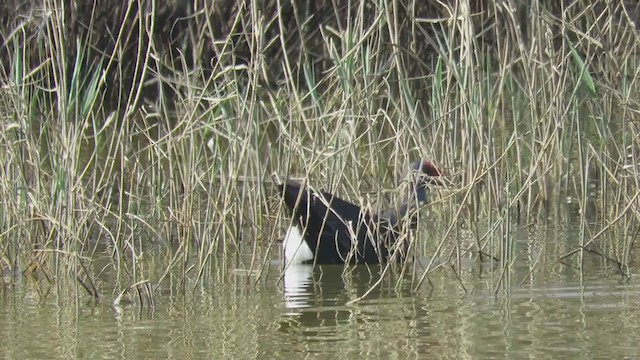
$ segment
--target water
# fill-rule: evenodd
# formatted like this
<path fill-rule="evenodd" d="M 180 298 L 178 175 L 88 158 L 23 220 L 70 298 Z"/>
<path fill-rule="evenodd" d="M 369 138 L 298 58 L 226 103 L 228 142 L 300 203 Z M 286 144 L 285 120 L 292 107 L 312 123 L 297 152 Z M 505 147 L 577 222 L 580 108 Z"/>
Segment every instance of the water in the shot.
<path fill-rule="evenodd" d="M 77 300 L 73 292 L 61 290 L 43 294 L 41 286 L 26 280 L 6 293 L 0 301 L 0 357 L 17 359 L 54 358 L 166 358 L 261 359 L 280 358 L 339 359 L 384 358 L 392 359 L 469 358 L 630 358 L 640 358 L 640 287 L 636 278 L 625 280 L 596 258 L 586 263 L 583 271 L 560 264 L 550 249 L 560 241 L 545 234 L 546 239 L 520 241 L 510 278 L 501 279 L 510 286 L 499 286 L 501 270 L 491 268 L 490 263 L 465 262 L 460 275 L 462 286 L 450 268 L 437 269 L 419 289 L 408 279 L 401 284 L 386 278 L 359 302 L 350 303 L 364 295 L 379 278 L 379 268 L 358 267 L 345 275 L 339 266 L 310 267 L 300 266 L 289 269 L 282 280 L 278 281 L 280 265 L 274 261 L 266 278 L 254 283 L 246 272 L 237 271 L 205 281 L 206 285 L 190 286 L 186 295 L 176 290 L 179 286 L 167 280 L 156 292 L 153 310 L 135 303 L 114 307 L 110 304 L 116 295 L 104 294 L 100 305 L 91 305 L 85 293 Z"/>

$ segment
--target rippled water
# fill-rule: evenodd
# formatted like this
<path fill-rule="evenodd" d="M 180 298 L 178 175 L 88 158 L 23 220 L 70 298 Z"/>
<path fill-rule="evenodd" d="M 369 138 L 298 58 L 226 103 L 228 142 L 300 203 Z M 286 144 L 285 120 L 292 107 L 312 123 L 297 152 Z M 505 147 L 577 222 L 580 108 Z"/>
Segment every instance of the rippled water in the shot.
<path fill-rule="evenodd" d="M 310 267 L 304 266 L 291 267 L 278 282 L 280 265 L 274 261 L 268 276 L 256 283 L 243 272 L 233 272 L 183 295 L 170 284 L 164 284 L 158 289 L 153 310 L 133 304 L 116 308 L 106 299 L 96 306 L 88 305 L 84 294 L 79 301 L 64 291 L 53 291 L 47 297 L 27 281 L 5 293 L 0 303 L 0 355 L 5 358 L 211 358 L 218 359 L 319 358 L 390 358 L 400 359 L 447 358 L 640 358 L 640 288 L 636 277 L 622 281 L 619 275 L 596 260 L 584 265 L 583 271 L 560 264 L 551 255 L 538 257 L 536 249 L 547 248 L 555 244 L 554 238 L 539 242 L 523 242 L 515 260 L 511 278 L 500 280 L 501 270 L 471 262 L 461 271 L 462 286 L 449 267 L 435 271 L 419 289 L 415 290 L 410 278 L 399 284 L 389 279 L 384 280 L 359 302 L 349 303 L 364 295 L 379 278 L 379 268 L 358 267 L 345 275 L 339 266 Z"/>

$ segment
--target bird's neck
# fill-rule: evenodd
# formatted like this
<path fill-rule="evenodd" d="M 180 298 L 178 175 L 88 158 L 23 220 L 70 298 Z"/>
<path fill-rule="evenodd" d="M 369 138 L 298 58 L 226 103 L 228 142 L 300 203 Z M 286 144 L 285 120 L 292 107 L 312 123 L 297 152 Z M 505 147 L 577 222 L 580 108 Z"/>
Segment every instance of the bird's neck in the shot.
<path fill-rule="evenodd" d="M 403 192 L 403 194 L 399 202 L 394 206 L 386 210 L 379 213 L 378 219 L 387 222 L 393 226 L 408 213 L 412 213 L 427 202 L 429 197 L 427 186 L 424 184 L 417 184 Z"/>

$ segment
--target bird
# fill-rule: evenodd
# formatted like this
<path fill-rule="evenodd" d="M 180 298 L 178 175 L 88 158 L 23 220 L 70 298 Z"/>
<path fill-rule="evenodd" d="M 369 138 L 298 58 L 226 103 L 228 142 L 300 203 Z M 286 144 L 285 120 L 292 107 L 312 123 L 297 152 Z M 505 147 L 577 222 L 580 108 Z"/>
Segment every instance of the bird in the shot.
<path fill-rule="evenodd" d="M 327 192 L 316 192 L 296 181 L 288 180 L 283 183 L 276 183 L 278 190 L 293 218 L 291 224 L 285 235 L 283 243 L 285 264 L 343 264 L 347 263 L 364 264 L 375 264 L 387 261 L 395 248 L 400 248 L 395 245 L 400 236 L 404 221 L 409 220 L 411 229 L 416 227 L 415 211 L 428 201 L 428 186 L 433 185 L 442 185 L 441 172 L 428 160 L 418 160 L 410 165 L 405 176 L 409 181 L 410 187 L 399 204 L 377 213 L 367 210 Z M 406 214 L 412 214 L 408 220 L 404 218 Z"/>

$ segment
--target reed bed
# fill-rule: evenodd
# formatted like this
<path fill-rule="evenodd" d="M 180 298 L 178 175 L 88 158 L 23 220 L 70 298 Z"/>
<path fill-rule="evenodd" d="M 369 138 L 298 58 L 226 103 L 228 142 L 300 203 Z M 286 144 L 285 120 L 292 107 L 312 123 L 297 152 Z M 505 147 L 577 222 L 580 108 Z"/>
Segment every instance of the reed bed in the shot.
<path fill-rule="evenodd" d="M 581 266 L 585 256 L 599 256 L 626 278 L 634 271 L 639 214 L 638 59 L 640 9 L 635 2 L 511 2 L 428 1 L 423 4 L 399 0 L 364 1 L 344 0 L 323 1 L 307 6 L 277 1 L 160 3 L 148 1 L 88 6 L 71 1 L 45 0 L 28 5 L 15 1 L 12 17 L 3 18 L 0 105 L 0 265 L 6 290 L 25 274 L 45 283 L 69 282 L 100 300 L 102 272 L 113 273 L 117 289 L 132 289 L 143 283 L 146 297 L 169 276 L 200 281 L 230 269 L 247 269 L 259 279 L 279 251 L 283 228 L 289 221 L 269 179 L 271 173 L 295 177 L 368 207 L 376 207 L 394 194 L 386 191 L 399 183 L 395 175 L 412 159 L 429 158 L 442 169 L 450 183 L 434 192 L 428 215 L 423 214 L 412 251 L 446 261 L 415 269 L 408 263 L 398 269 L 420 286 L 437 267 L 459 272 L 460 258 L 471 255 L 500 269 L 498 287 L 508 285 L 516 229 L 562 223 L 578 223 L 582 238 L 557 258 L 570 266 Z M 162 253 L 164 272 L 155 277 L 145 260 Z M 110 260 L 101 269 L 94 266 L 97 256 L 107 253 Z"/>

